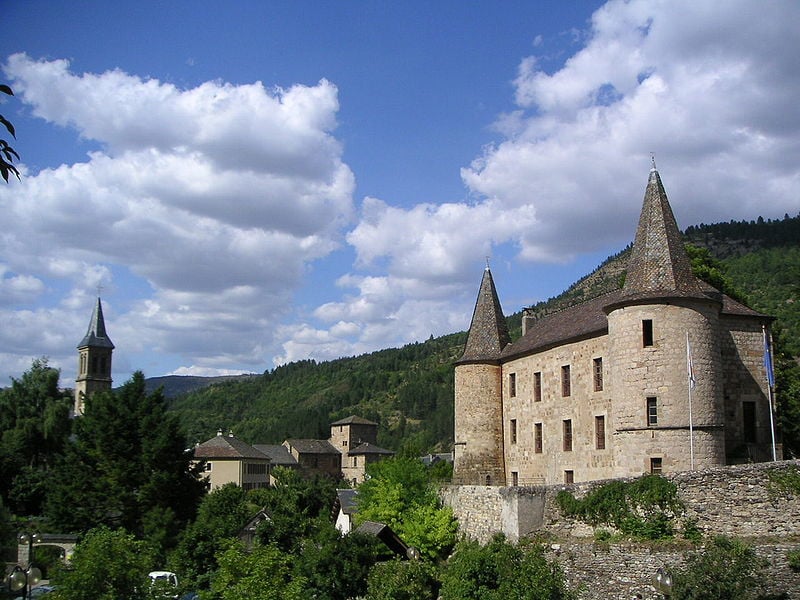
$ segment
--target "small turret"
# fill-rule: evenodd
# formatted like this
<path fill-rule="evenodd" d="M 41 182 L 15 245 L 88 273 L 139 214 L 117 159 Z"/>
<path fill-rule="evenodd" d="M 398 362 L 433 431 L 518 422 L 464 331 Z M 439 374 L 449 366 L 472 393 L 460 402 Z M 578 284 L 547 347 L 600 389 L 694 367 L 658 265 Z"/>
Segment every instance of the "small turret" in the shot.
<path fill-rule="evenodd" d="M 500 365 L 500 356 L 503 349 L 511 340 L 489 267 L 484 272 L 463 354 L 455 366 L 455 426 L 454 481 L 463 484 L 492 485 L 505 485 L 502 416 L 502 369 Z"/>

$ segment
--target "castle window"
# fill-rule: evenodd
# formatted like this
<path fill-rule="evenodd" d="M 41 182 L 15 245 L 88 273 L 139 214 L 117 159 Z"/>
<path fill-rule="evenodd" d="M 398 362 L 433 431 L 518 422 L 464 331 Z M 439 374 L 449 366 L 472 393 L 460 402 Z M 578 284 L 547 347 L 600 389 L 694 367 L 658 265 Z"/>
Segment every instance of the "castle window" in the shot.
<path fill-rule="evenodd" d="M 516 397 L 516 373 L 509 373 L 509 397 Z"/>
<path fill-rule="evenodd" d="M 92 374 L 96 374 L 98 371 L 98 357 L 93 355 L 92 360 Z"/>
<path fill-rule="evenodd" d="M 561 367 L 562 396 L 563 397 L 569 397 L 571 394 L 571 386 L 570 369 L 570 365 L 565 365 Z"/>
<path fill-rule="evenodd" d="M 756 424 L 756 406 L 755 402 L 747 401 L 742 403 L 743 429 L 744 441 L 747 443 L 757 443 Z"/>
<path fill-rule="evenodd" d="M 653 321 L 650 319 L 646 319 L 642 321 L 642 335 L 643 347 L 652 347 L 654 343 L 653 330 Z"/>
<path fill-rule="evenodd" d="M 572 421 L 569 419 L 563 421 L 563 451 L 572 451 Z"/>
<path fill-rule="evenodd" d="M 519 485 L 519 481 L 518 472 L 514 471 L 513 470 L 511 474 L 512 476 L 512 486 L 516 487 L 517 486 Z"/>
<path fill-rule="evenodd" d="M 342 443 L 343 446 L 346 447 L 348 446 L 348 441 L 346 440 L 345 439 Z"/>
<path fill-rule="evenodd" d="M 606 445 L 605 436 L 605 416 L 595 416 L 595 431 L 596 449 L 600 450 L 605 449 Z"/>
<path fill-rule="evenodd" d="M 543 437 L 543 423 L 535 423 L 534 428 L 534 449 L 535 453 L 542 453 Z"/>
<path fill-rule="evenodd" d="M 595 392 L 603 390 L 603 365 L 602 358 L 594 358 L 593 361 L 594 389 Z"/>
<path fill-rule="evenodd" d="M 510 419 L 510 434 L 511 444 L 517 444 L 517 419 Z"/>
<path fill-rule="evenodd" d="M 352 457 L 352 465 L 353 467 L 357 467 L 358 466 L 357 461 L 357 457 L 353 456 L 355 457 Z"/>
<path fill-rule="evenodd" d="M 539 403 L 542 399 L 542 376 L 541 372 L 534 372 L 534 401 Z"/>
<path fill-rule="evenodd" d="M 658 457 L 659 458 L 650 458 L 650 474 L 662 474 L 662 458 Z"/>
<path fill-rule="evenodd" d="M 646 401 L 647 413 L 647 426 L 656 426 L 658 423 L 658 416 L 657 397 L 648 397 Z"/>
<path fill-rule="evenodd" d="M 207 472 L 211 472 L 212 470 L 212 464 L 211 462 L 207 462 L 204 466 L 204 471 Z"/>
<path fill-rule="evenodd" d="M 574 482 L 574 471 L 572 470 L 565 470 L 564 473 L 564 483 L 567 484 L 573 484 Z"/>

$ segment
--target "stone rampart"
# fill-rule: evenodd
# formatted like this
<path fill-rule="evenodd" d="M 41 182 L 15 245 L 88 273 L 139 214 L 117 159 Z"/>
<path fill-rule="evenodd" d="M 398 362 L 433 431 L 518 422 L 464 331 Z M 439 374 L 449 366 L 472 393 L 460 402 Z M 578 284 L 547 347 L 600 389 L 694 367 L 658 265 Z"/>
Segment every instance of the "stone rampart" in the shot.
<path fill-rule="evenodd" d="M 645 600 L 658 597 L 652 584 L 653 575 L 658 567 L 674 568 L 682 563 L 684 553 L 691 548 L 691 544 L 672 544 L 594 543 L 594 528 L 576 520 L 564 518 L 554 500 L 559 491 L 568 490 L 579 498 L 604 481 L 565 485 L 521 487 L 449 486 L 441 491 L 443 503 L 451 506 L 464 534 L 485 543 L 495 534 L 502 532 L 512 541 L 539 534 L 552 542 L 551 548 L 564 568 L 571 586 L 581 590 L 579 597 L 586 600 L 619 598 L 628 600 L 640 592 Z M 774 475 L 800 468 L 800 461 L 781 461 L 776 463 L 762 463 L 721 467 L 667 475 L 677 486 L 679 497 L 685 507 L 683 518 L 693 520 L 705 536 L 724 535 L 744 538 L 753 545 L 758 554 L 769 561 L 768 575 L 771 592 L 787 592 L 790 598 L 800 598 L 800 575 L 789 568 L 786 556 L 788 550 L 800 550 L 800 496 L 780 488 L 774 481 Z"/>

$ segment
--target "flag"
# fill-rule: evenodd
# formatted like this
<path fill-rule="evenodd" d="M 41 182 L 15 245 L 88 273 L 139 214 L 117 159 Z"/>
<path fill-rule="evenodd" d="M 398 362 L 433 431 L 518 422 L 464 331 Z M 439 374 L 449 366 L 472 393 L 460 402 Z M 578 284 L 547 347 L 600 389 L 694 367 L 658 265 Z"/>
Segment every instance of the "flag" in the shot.
<path fill-rule="evenodd" d="M 765 329 L 762 325 L 763 340 L 764 344 L 764 355 L 763 362 L 768 383 L 771 389 L 775 386 L 772 351 L 770 339 Z"/>
<path fill-rule="evenodd" d="M 688 331 L 686 337 L 687 359 L 687 367 L 688 381 L 690 389 L 694 389 L 696 382 L 693 369 L 693 363 L 690 344 L 689 340 L 689 336 Z"/>

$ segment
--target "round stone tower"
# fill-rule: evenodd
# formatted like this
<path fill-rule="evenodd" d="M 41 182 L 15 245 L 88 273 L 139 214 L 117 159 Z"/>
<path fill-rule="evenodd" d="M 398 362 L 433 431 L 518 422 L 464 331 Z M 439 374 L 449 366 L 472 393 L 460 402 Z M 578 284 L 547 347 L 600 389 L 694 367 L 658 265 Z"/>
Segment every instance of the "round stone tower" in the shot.
<path fill-rule="evenodd" d="M 654 166 L 650 174 L 621 299 L 604 308 L 608 318 L 609 358 L 613 407 L 611 422 L 614 433 L 615 477 L 635 476 L 645 472 L 672 472 L 725 464 L 724 421 L 719 324 L 721 301 L 719 293 L 695 278 L 658 172 Z"/>
<path fill-rule="evenodd" d="M 455 416 L 454 483 L 468 485 L 505 485 L 502 407 L 502 368 L 500 364 L 500 355 L 503 348 L 511 341 L 489 267 L 484 272 L 463 356 L 457 361 L 455 369 Z"/>

